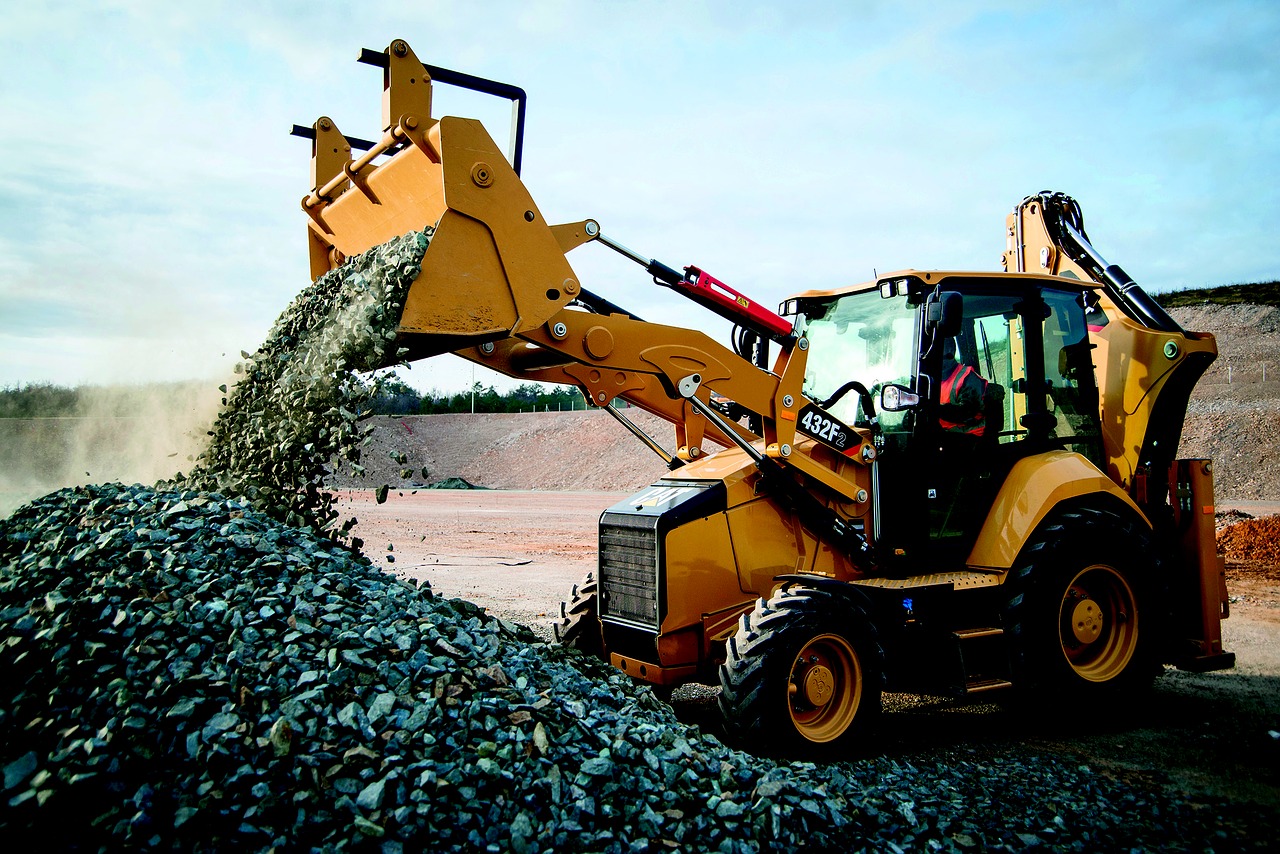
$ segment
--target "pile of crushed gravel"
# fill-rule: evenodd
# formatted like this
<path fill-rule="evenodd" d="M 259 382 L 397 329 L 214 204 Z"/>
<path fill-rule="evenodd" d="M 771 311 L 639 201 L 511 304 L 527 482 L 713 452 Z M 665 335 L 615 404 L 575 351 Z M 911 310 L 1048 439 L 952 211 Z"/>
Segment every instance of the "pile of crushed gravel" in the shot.
<path fill-rule="evenodd" d="M 669 707 L 619 673 L 485 614 L 467 602 L 442 600 L 375 569 L 359 553 L 215 494 L 108 485 L 55 492 L 0 522 L 0 660 L 7 702 L 0 704 L 0 755 L 7 806 L 0 823 L 7 838 L 40 839 L 46 847 L 247 848 L 514 851 L 770 850 L 1201 849 L 1222 844 L 1212 812 L 1122 784 L 1085 767 L 1038 756 L 990 757 L 954 752 L 911 762 L 879 758 L 828 766 L 779 763 L 736 751 L 676 720 Z"/>

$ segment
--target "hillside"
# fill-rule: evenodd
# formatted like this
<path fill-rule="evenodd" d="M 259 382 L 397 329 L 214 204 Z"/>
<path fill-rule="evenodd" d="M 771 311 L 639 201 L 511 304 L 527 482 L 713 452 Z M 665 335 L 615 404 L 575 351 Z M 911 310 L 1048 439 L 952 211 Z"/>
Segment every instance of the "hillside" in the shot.
<path fill-rule="evenodd" d="M 413 487 L 459 477 L 475 485 L 495 489 L 587 490 L 626 491 L 648 484 L 667 471 L 665 463 L 602 410 L 538 413 L 452 414 L 374 418 L 375 430 L 360 462 L 367 469 L 364 477 L 341 476 L 333 480 L 334 486 L 375 487 L 385 483 Z M 675 432 L 667 422 L 638 409 L 627 409 L 627 416 L 671 451 Z M 407 479 L 399 478 L 405 468 L 413 471 Z M 396 459 L 400 453 L 405 455 L 403 464 Z"/>
<path fill-rule="evenodd" d="M 1280 306 L 1280 281 L 1224 285 L 1208 288 L 1187 289 L 1154 295 L 1158 302 L 1167 309 L 1194 307 L 1206 304 L 1225 305 L 1245 304 L 1259 306 Z"/>
<path fill-rule="evenodd" d="M 1280 500 L 1280 307 L 1240 304 L 1173 308 L 1169 312 L 1185 328 L 1210 332 L 1216 335 L 1220 353 L 1193 393 L 1179 451 L 1181 457 L 1206 457 L 1214 460 L 1216 493 L 1220 500 Z"/>

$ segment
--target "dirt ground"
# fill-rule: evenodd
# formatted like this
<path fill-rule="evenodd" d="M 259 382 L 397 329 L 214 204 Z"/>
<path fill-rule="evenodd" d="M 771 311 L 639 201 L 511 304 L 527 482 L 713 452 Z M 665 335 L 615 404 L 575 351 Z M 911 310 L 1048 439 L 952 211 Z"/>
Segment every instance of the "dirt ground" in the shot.
<path fill-rule="evenodd" d="M 1223 626 L 1225 647 L 1238 655 L 1235 669 L 1199 675 L 1168 669 L 1149 696 L 1133 706 L 1094 714 L 1079 710 L 1044 716 L 1020 714 L 993 703 L 888 694 L 881 741 L 887 753 L 909 757 L 934 748 L 958 746 L 998 750 L 1019 745 L 1080 759 L 1099 773 L 1172 788 L 1192 796 L 1280 808 L 1280 561 L 1258 562 L 1257 553 L 1270 558 L 1280 517 L 1252 519 L 1230 514 L 1220 535 L 1227 549 L 1231 615 Z M 369 491 L 342 492 L 341 508 L 360 520 L 355 533 L 366 540 L 365 553 L 395 573 L 429 582 L 439 595 L 468 599 L 507 619 L 530 625 L 546 638 L 572 585 L 594 568 L 598 514 L 629 493 L 460 490 L 404 490 L 378 506 Z M 714 709 L 707 701 L 709 691 L 676 696 L 684 718 L 714 729 Z M 1254 502 L 1239 507 L 1249 515 L 1280 514 L 1280 503 Z"/>
<path fill-rule="evenodd" d="M 365 540 L 364 552 L 376 563 L 401 576 L 428 581 L 439 595 L 467 599 L 551 638 L 551 625 L 573 584 L 596 567 L 596 525 L 601 511 L 630 494 L 623 492 L 557 492 L 433 489 L 392 492 L 385 504 L 377 505 L 370 491 L 341 491 L 337 509 L 360 520 L 353 533 Z"/>

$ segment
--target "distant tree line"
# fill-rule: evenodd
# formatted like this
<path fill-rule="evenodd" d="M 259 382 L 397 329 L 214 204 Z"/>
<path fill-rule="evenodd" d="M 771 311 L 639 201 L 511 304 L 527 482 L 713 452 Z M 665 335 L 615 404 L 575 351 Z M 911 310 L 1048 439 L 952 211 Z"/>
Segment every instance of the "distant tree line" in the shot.
<path fill-rule="evenodd" d="M 491 385 L 476 383 L 472 389 L 453 393 L 430 392 L 422 394 L 410 387 L 393 373 L 370 382 L 371 400 L 367 414 L 391 415 L 455 413 L 506 413 L 540 411 L 566 411 L 587 408 L 582 396 L 576 389 L 564 386 L 545 387 L 534 383 L 526 383 L 501 394 Z M 86 413 L 127 415 L 136 398 L 123 390 L 113 395 L 113 389 L 90 386 L 66 387 L 48 383 L 33 383 L 24 385 L 0 388 L 0 418 L 37 418 L 82 416 Z"/>
<path fill-rule="evenodd" d="M 0 388 L 0 418 L 26 418 L 68 416 L 76 414 L 79 410 L 81 395 L 80 389 L 59 386 L 49 383 L 33 383 L 26 386 Z"/>
<path fill-rule="evenodd" d="M 491 385 L 486 386 L 477 382 L 471 389 L 454 393 L 430 392 L 424 395 L 411 388 L 396 376 L 392 375 L 378 381 L 371 405 L 372 414 L 387 415 L 462 413 L 509 413 L 539 411 L 563 411 L 586 409 L 587 405 L 580 392 L 573 388 L 562 386 L 545 387 L 535 383 L 524 383 L 509 391 L 500 393 Z"/>

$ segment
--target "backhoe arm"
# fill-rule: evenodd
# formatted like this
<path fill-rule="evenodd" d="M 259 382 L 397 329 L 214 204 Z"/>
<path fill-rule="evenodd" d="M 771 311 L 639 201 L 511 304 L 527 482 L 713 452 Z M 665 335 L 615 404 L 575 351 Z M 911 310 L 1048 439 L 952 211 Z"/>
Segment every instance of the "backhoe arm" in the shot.
<path fill-rule="evenodd" d="M 1008 218 L 1005 269 L 1073 277 L 1099 284 L 1099 310 L 1089 322 L 1099 389 L 1104 451 L 1110 477 L 1125 488 L 1193 571 L 1176 575 L 1169 583 L 1177 587 L 1176 597 L 1195 606 L 1184 608 L 1179 618 L 1187 642 L 1183 669 L 1208 670 L 1229 666 L 1235 656 L 1222 650 L 1220 622 L 1229 612 L 1223 561 L 1216 551 L 1212 466 L 1210 460 L 1175 460 L 1192 388 L 1218 354 L 1212 334 L 1184 330 L 1118 266 L 1108 264 L 1087 240 L 1078 203 L 1061 193 L 1042 193 L 1025 199 Z"/>
<path fill-rule="evenodd" d="M 1108 264 L 1087 240 L 1078 203 L 1066 195 L 1046 192 L 1025 198 L 1007 219 L 1005 270 L 1064 276 L 1097 283 L 1098 310 L 1090 322 L 1090 341 L 1094 346 L 1108 474 L 1130 492 L 1140 504 L 1146 504 L 1148 492 L 1159 503 L 1168 494 L 1169 470 L 1177 450 L 1191 389 L 1218 354 L 1213 335 L 1184 330 L 1117 265 Z"/>

